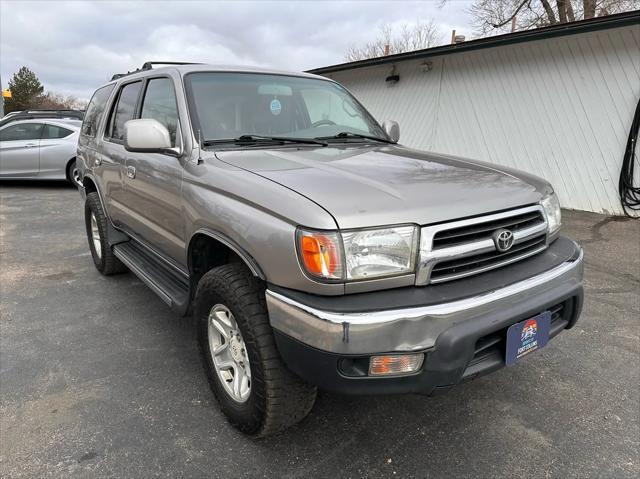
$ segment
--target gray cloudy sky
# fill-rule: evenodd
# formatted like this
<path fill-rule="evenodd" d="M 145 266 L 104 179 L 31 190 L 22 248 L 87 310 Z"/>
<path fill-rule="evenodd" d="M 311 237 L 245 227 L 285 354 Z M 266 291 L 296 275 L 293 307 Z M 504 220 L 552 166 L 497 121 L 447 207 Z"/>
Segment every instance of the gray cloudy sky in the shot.
<path fill-rule="evenodd" d="M 36 73 L 47 90 L 84 99 L 88 98 L 96 87 L 109 79 L 113 73 L 135 69 L 147 60 L 171 60 L 268 66 L 292 70 L 302 70 L 342 62 L 349 46 L 372 40 L 384 23 L 398 27 L 404 23 L 433 19 L 441 26 L 444 42 L 453 28 L 469 34 L 468 17 L 465 11 L 471 1 L 451 0 L 441 9 L 438 1 L 358 1 L 340 2 L 318 1 L 244 1 L 224 2 L 202 1 L 172 1 L 82 2 L 0 0 L 0 71 L 3 87 L 20 66 L 26 65 Z"/>

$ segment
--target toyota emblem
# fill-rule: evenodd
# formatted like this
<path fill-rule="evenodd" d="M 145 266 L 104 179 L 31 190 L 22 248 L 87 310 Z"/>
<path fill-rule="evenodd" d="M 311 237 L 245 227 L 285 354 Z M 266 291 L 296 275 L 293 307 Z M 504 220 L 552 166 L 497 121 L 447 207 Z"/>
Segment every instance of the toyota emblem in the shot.
<path fill-rule="evenodd" d="M 505 229 L 498 229 L 493 234 L 493 239 L 496 249 L 500 252 L 505 252 L 509 250 L 513 246 L 514 242 L 514 235 L 512 231 Z"/>

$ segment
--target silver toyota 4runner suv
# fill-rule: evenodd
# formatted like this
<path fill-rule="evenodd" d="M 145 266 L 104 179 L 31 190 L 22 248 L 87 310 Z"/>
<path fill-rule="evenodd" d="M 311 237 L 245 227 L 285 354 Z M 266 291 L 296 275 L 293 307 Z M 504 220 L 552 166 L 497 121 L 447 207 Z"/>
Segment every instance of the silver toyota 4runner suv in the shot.
<path fill-rule="evenodd" d="M 398 144 L 399 128 L 395 122 L 378 123 L 353 96 L 338 83 L 319 76 L 239 67 L 178 64 L 156 68 L 149 62 L 134 73 L 119 75 L 96 91 L 88 107 L 79 140 L 78 155 L 88 241 L 95 266 L 104 276 L 131 270 L 179 315 L 194 315 L 204 366 L 212 389 L 228 419 L 246 434 L 263 437 L 300 421 L 312 409 L 317 388 L 348 394 L 437 393 L 522 359 L 578 320 L 582 304 L 583 251 L 576 243 L 560 235 L 560 207 L 548 182 L 526 173 L 476 161 L 409 149 Z"/>

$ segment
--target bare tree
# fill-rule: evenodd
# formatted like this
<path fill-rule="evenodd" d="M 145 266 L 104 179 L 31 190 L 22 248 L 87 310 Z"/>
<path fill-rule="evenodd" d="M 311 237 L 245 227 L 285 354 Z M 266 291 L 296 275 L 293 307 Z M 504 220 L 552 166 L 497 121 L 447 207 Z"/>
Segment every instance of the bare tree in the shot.
<path fill-rule="evenodd" d="M 469 10 L 473 18 L 473 26 L 478 34 L 483 35 L 494 33 L 503 33 L 509 31 L 514 18 L 516 30 L 526 30 L 554 24 L 569 22 L 633 10 L 640 8 L 640 0 L 475 0 Z"/>
<path fill-rule="evenodd" d="M 42 109 L 86 109 L 86 101 L 81 101 L 72 96 L 65 97 L 62 95 L 51 92 L 48 92 L 40 96 L 35 100 L 35 107 Z"/>
<path fill-rule="evenodd" d="M 425 22 L 419 20 L 414 24 L 403 24 L 398 34 L 394 34 L 392 27 L 388 24 L 381 27 L 377 38 L 361 46 L 351 46 L 348 50 L 345 56 L 345 60 L 349 62 L 395 54 L 418 50 L 431 47 L 441 43 L 442 37 L 442 33 L 439 27 L 433 21 Z"/>

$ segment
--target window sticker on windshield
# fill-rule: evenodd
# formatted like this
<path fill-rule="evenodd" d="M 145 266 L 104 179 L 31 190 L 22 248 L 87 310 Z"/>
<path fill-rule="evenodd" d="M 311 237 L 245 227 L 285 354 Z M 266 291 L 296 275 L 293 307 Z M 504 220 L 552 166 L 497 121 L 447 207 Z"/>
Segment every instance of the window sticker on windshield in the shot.
<path fill-rule="evenodd" d="M 273 99 L 270 104 L 270 110 L 272 114 L 277 116 L 281 113 L 282 107 L 281 102 L 277 99 Z"/>

